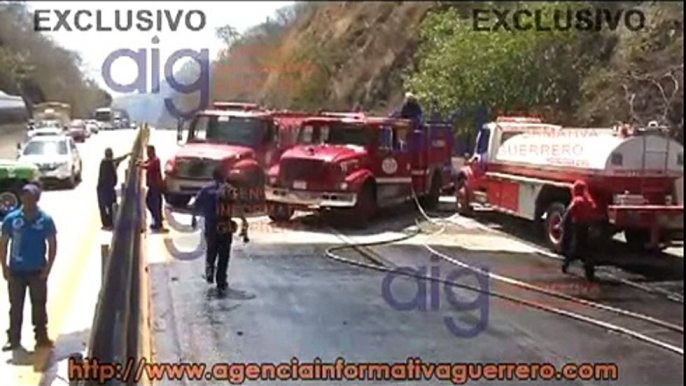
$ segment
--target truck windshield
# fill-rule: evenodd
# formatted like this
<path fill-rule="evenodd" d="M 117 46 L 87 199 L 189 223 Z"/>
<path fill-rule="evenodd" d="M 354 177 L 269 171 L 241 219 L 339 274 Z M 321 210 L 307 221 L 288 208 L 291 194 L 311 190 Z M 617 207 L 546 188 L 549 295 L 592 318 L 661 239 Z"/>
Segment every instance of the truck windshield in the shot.
<path fill-rule="evenodd" d="M 28 143 L 25 147 L 23 151 L 23 155 L 66 155 L 68 151 L 67 150 L 67 145 L 66 141 L 34 141 Z"/>
<path fill-rule="evenodd" d="M 95 117 L 96 120 L 102 122 L 106 122 L 110 121 L 111 117 L 111 113 L 107 111 L 104 111 L 100 112 L 96 112 Z"/>
<path fill-rule="evenodd" d="M 298 143 L 305 144 L 319 144 L 342 145 L 348 145 L 367 146 L 369 138 L 367 131 L 358 125 L 339 123 L 335 123 L 330 125 L 319 125 L 315 126 L 309 125 L 305 125 L 299 130 L 298 139 Z"/>
<path fill-rule="evenodd" d="M 191 125 L 188 136 L 189 141 L 218 143 L 242 146 L 254 148 L 259 145 L 264 137 L 268 123 L 263 120 L 254 118 L 244 117 L 214 116 L 201 116 Z"/>

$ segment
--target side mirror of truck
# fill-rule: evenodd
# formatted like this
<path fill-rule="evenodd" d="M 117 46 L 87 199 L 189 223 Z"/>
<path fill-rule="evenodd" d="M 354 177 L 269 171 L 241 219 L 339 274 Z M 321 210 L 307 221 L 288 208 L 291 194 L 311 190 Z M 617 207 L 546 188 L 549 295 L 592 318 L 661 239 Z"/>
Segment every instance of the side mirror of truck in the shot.
<path fill-rule="evenodd" d="M 16 146 L 16 148 L 19 152 L 22 148 L 21 143 L 17 143 Z"/>

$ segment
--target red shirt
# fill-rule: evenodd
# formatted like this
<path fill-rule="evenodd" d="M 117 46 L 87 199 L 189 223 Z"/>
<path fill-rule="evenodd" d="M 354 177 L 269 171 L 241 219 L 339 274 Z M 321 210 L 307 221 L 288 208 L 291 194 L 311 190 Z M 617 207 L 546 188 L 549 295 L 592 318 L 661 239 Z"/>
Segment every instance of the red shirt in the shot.
<path fill-rule="evenodd" d="M 572 198 L 572 202 L 569 208 L 569 214 L 573 223 L 586 223 L 593 222 L 596 218 L 596 206 L 594 202 L 585 197 L 577 197 Z"/>
<path fill-rule="evenodd" d="M 163 184 L 162 180 L 161 167 L 160 161 L 158 157 L 149 158 L 145 163 L 146 175 L 146 180 L 148 188 L 156 188 L 161 189 Z"/>
<path fill-rule="evenodd" d="M 579 180 L 574 183 L 572 191 L 572 201 L 568 209 L 569 214 L 573 223 L 587 223 L 595 221 L 597 216 L 596 209 L 597 211 L 597 205 L 589 192 L 587 184 L 583 180 Z"/>

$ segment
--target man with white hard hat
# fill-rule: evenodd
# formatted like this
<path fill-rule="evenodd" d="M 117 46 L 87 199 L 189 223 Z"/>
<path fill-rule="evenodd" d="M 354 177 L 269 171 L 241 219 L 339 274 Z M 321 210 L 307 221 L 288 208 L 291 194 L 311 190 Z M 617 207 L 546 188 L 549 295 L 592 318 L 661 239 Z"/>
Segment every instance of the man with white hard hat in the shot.
<path fill-rule="evenodd" d="M 423 112 L 421 107 L 415 95 L 408 91 L 405 96 L 405 100 L 400 112 L 400 118 L 413 120 L 415 123 L 420 124 L 422 121 L 423 116 Z"/>

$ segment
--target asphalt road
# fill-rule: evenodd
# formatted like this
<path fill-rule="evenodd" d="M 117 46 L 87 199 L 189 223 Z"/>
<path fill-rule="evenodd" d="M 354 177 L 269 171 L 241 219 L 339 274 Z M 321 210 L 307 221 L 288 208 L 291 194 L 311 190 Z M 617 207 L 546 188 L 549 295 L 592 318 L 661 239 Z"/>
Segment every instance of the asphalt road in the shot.
<path fill-rule="evenodd" d="M 486 363 L 551 363 L 559 368 L 566 363 L 616 363 L 619 367 L 619 384 L 683 384 L 683 357 L 573 320 L 505 302 L 496 298 L 483 298 L 477 310 L 470 312 L 453 308 L 442 285 L 434 290 L 427 284 L 427 311 L 399 309 L 383 291 L 388 274 L 335 262 L 324 257 L 324 250 L 343 241 L 320 224 L 310 224 L 307 218 L 286 229 L 273 226 L 265 219 L 255 219 L 251 228 L 251 244 L 235 242 L 230 268 L 230 292 L 222 298 L 204 280 L 202 250 L 198 252 L 199 234 L 176 233 L 149 236 L 148 256 L 152 281 L 153 333 L 156 362 L 250 363 L 288 363 L 295 357 L 301 362 L 312 362 L 316 358 L 330 363 L 341 357 L 347 362 L 405 362 L 408 357 L 419 357 L 425 362 Z M 594 289 L 581 279 L 560 274 L 558 263 L 535 256 L 533 248 L 515 240 L 486 233 L 469 219 L 456 226 L 453 234 L 430 240 L 442 251 L 520 278 L 544 283 L 550 287 L 658 316 L 683 325 L 683 306 L 659 300 L 630 288 L 605 283 Z M 456 268 L 444 262 L 430 260 L 428 253 L 417 245 L 426 240 L 425 235 L 393 247 L 374 248 L 386 264 L 438 270 L 443 278 Z M 350 236 L 358 242 L 398 237 L 400 230 L 412 224 L 411 218 L 401 216 L 379 221 L 369 232 Z M 409 301 L 417 291 L 417 282 L 409 279 L 392 279 L 391 291 L 396 302 Z M 474 303 L 477 296 L 471 291 L 454 288 L 455 295 L 465 303 Z M 173 133 L 165 140 L 158 134 L 155 142 L 159 149 L 173 149 Z M 571 382 L 538 380 L 538 384 L 610 384 L 614 382 Z M 174 215 L 175 221 L 189 225 L 189 216 Z M 500 384 L 492 381 L 471 381 L 470 384 Z M 431 309 L 431 299 L 437 299 L 442 306 Z M 449 329 L 449 317 L 461 330 Z M 215 384 L 208 381 L 187 381 L 188 384 Z M 460 280 L 475 284 L 475 279 L 468 276 Z M 407 384 L 438 384 L 435 380 Z M 354 252 L 346 252 L 352 258 L 362 259 Z M 169 380 L 160 384 L 183 384 Z M 363 383 L 384 384 L 390 383 L 368 381 Z"/>
<path fill-rule="evenodd" d="M 37 386 L 41 381 L 41 367 L 49 367 L 47 385 L 55 378 L 51 375 L 56 368 L 56 363 L 66 358 L 73 352 L 81 352 L 87 344 L 100 283 L 101 260 L 100 255 L 100 244 L 111 242 L 111 233 L 101 231 L 95 190 L 99 163 L 106 147 L 113 147 L 115 155 L 128 152 L 133 143 L 134 130 L 115 132 L 101 132 L 82 144 L 77 144 L 83 161 L 83 181 L 74 189 L 48 189 L 43 193 L 39 205 L 54 218 L 58 232 L 58 254 L 48 284 L 48 303 L 49 333 L 57 344 L 52 356 L 34 355 L 33 350 L 34 345 L 28 294 L 26 301 L 23 326 L 22 341 L 25 350 L 14 353 L 0 353 L 0 379 L 5 384 L 15 386 Z M 8 326 L 9 305 L 6 284 L 0 285 L 0 328 L 4 331 Z M 0 157 L 15 159 L 16 136 L 4 136 L 0 140 L 3 146 Z M 119 169 L 121 182 L 123 177 L 124 165 Z M 57 384 L 65 385 L 64 380 L 56 380 Z M 4 345 L 5 338 L 4 333 L 1 339 Z"/>

